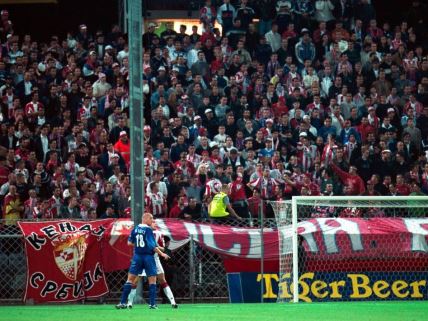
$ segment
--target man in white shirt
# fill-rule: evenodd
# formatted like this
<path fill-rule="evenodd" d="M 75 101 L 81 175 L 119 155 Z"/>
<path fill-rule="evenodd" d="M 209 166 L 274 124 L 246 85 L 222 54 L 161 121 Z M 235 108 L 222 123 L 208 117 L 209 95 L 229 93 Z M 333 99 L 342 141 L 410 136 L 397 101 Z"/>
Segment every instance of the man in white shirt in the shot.
<path fill-rule="evenodd" d="M 40 139 L 43 155 L 43 161 L 44 163 L 46 159 L 46 155 L 49 150 L 49 141 L 47 136 L 48 132 L 48 130 L 47 126 L 43 126 L 41 130 Z"/>
<path fill-rule="evenodd" d="M 192 67 L 193 63 L 195 63 L 198 59 L 198 52 L 202 50 L 201 49 L 202 45 L 200 41 L 197 41 L 194 46 L 194 48 L 189 51 L 187 55 L 187 65 L 189 69 Z"/>
<path fill-rule="evenodd" d="M 24 95 L 26 96 L 30 96 L 32 94 L 32 90 L 33 84 L 31 81 L 31 74 L 29 72 L 25 72 L 27 73 L 24 73 Z"/>
<path fill-rule="evenodd" d="M 124 58 L 128 58 L 129 54 L 129 48 L 128 44 L 125 44 L 124 47 L 124 49 L 120 51 L 119 52 L 117 56 L 117 61 L 118 59 L 119 63 L 123 63 L 122 62 Z"/>
<path fill-rule="evenodd" d="M 273 53 L 277 52 L 280 49 L 281 45 L 281 36 L 278 32 L 278 25 L 275 23 L 273 23 L 270 31 L 265 34 L 265 37 L 267 42 L 271 47 Z"/>
<path fill-rule="evenodd" d="M 164 199 L 167 199 L 168 195 L 168 191 L 167 186 L 165 182 L 161 180 L 162 176 L 161 173 L 156 170 L 153 173 L 152 180 L 153 178 L 153 182 L 156 182 L 158 186 L 159 192 L 163 195 Z M 150 189 L 151 184 L 148 184 L 146 190 L 146 192 L 147 194 L 152 193 L 151 187 Z"/>
<path fill-rule="evenodd" d="M 182 47 L 182 45 L 180 41 L 175 41 L 174 48 L 175 49 L 171 52 L 170 53 L 171 63 L 174 64 L 177 62 L 178 58 L 179 57 L 183 57 L 185 61 L 186 59 L 187 61 L 187 55 L 184 51 Z"/>
<path fill-rule="evenodd" d="M 218 134 L 214 136 L 214 141 L 218 143 L 219 147 L 223 147 L 223 146 L 225 143 L 227 135 L 225 133 L 225 127 L 224 125 L 220 125 L 218 128 Z"/>

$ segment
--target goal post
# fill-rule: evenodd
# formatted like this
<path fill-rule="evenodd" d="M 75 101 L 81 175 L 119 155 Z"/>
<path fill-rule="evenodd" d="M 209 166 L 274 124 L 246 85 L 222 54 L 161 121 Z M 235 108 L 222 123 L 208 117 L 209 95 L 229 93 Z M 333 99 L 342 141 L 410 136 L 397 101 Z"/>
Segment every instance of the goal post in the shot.
<path fill-rule="evenodd" d="M 428 299 L 428 196 L 296 196 L 290 201 L 269 201 L 277 222 L 279 245 L 279 263 L 278 302 L 294 302 L 371 300 Z M 399 290 L 407 286 L 409 291 Z"/>
<path fill-rule="evenodd" d="M 297 216 L 298 211 L 296 198 L 293 198 L 291 206 L 292 212 L 292 244 L 293 250 L 292 259 L 293 265 L 292 269 L 293 281 L 294 286 L 293 289 L 293 302 L 296 303 L 298 302 L 299 287 L 297 286 L 299 277 L 298 266 L 298 253 L 299 255 L 298 248 L 298 214 Z"/>

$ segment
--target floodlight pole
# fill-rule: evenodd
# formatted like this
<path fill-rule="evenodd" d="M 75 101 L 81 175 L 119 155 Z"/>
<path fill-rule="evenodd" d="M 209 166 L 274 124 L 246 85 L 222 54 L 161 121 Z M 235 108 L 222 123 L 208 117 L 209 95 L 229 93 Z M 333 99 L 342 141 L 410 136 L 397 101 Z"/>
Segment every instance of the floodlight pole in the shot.
<path fill-rule="evenodd" d="M 264 294 L 265 290 L 264 281 L 265 283 L 264 276 L 264 261 L 265 257 L 264 236 L 264 223 L 265 225 L 264 218 L 264 214 L 265 216 L 264 209 L 264 200 L 262 199 L 261 198 L 259 211 L 260 215 L 260 243 L 261 249 L 260 247 L 261 252 L 260 257 L 261 258 L 260 263 L 260 275 L 261 273 L 260 292 L 261 293 L 260 300 L 262 304 L 264 301 Z"/>
<path fill-rule="evenodd" d="M 129 91 L 130 137 L 131 148 L 130 159 L 131 197 L 131 211 L 133 220 L 135 226 L 141 222 L 141 217 L 144 211 L 144 137 L 143 139 L 144 106 L 142 84 L 143 86 L 142 71 L 142 58 L 143 54 L 142 37 L 142 0 L 125 0 L 126 4 L 125 6 L 126 10 L 129 50 Z"/>

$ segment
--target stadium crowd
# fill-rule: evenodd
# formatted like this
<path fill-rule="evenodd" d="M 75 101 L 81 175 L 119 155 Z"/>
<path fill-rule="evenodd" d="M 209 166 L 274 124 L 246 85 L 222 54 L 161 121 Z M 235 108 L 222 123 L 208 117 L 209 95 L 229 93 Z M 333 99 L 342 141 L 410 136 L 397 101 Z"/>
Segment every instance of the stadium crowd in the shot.
<path fill-rule="evenodd" d="M 200 10 L 201 35 L 197 25 L 188 30 L 182 25 L 177 33 L 170 22 L 162 32 L 157 32 L 157 24 L 149 23 L 143 36 L 143 73 L 146 127 L 144 125 L 146 206 L 155 217 L 198 219 L 205 216 L 208 203 L 224 184 L 229 184 L 229 200 L 239 216 L 257 215 L 259 200 L 283 200 L 295 195 L 422 195 L 428 194 L 428 63 L 426 39 L 426 7 L 421 1 L 413 0 L 399 25 L 377 22 L 373 4 L 368 0 L 258 0 L 222 1 L 206 0 Z M 116 24 L 109 31 L 91 30 L 83 23 L 64 37 L 52 35 L 47 43 L 38 42 L 31 34 L 20 35 L 14 34 L 13 13 L 2 9 L 0 17 L 0 123 L 0 189 L 2 216 L 8 224 L 15 224 L 17 219 L 130 217 L 130 164 L 128 74 L 128 45 L 126 37 Z"/>

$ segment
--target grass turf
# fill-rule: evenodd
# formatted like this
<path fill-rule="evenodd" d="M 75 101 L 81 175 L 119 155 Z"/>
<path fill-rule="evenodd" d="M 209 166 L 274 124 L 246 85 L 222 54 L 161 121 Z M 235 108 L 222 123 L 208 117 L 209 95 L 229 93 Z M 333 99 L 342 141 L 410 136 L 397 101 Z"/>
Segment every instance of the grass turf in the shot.
<path fill-rule="evenodd" d="M 166 320 L 177 321 L 231 321 L 235 320 L 254 321 L 308 321 L 312 320 L 335 321 L 341 320 L 352 321 L 415 321 L 428 320 L 428 302 L 369 302 L 313 303 L 307 304 L 303 303 L 295 304 L 182 304 L 178 310 L 174 310 L 168 305 L 160 305 L 158 310 L 150 310 L 144 305 L 137 305 L 131 310 L 116 310 L 113 305 L 56 305 L 34 306 L 0 306 L 0 320 L 9 321 L 77 321 L 131 321 L 135 320 L 154 321 Z"/>

